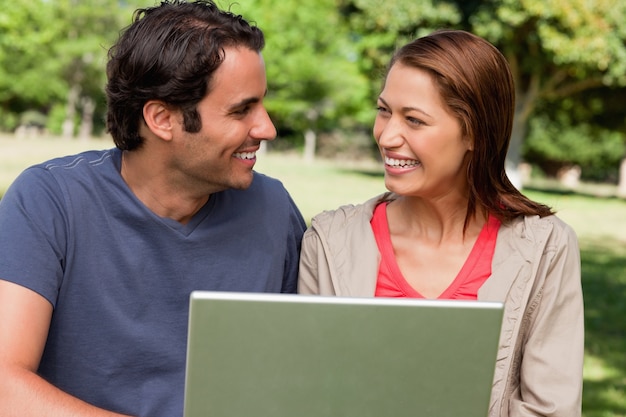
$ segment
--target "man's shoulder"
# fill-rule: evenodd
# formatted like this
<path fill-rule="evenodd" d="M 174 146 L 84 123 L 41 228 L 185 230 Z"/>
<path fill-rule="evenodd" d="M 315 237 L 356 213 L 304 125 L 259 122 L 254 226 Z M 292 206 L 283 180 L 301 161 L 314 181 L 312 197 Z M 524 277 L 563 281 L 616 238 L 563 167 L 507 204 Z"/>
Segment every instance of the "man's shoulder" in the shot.
<path fill-rule="evenodd" d="M 219 201 L 223 204 L 233 204 L 237 207 L 243 208 L 252 205 L 259 208 L 273 208 L 288 207 L 293 205 L 293 200 L 281 181 L 275 178 L 254 171 L 254 178 L 250 186 L 245 189 L 237 189 L 231 188 L 218 193 L 219 197 Z"/>
<path fill-rule="evenodd" d="M 39 201 L 45 195 L 55 198 L 60 198 L 65 193 L 78 193 L 77 185 L 82 184 L 82 189 L 93 189 L 96 178 L 102 177 L 102 170 L 93 168 L 97 166 L 104 167 L 104 171 L 115 172 L 111 167 L 115 163 L 111 162 L 115 153 L 111 150 L 89 151 L 77 154 L 54 158 L 28 167 L 14 180 L 3 198 L 31 198 Z"/>
<path fill-rule="evenodd" d="M 284 189 L 283 183 L 278 179 L 274 177 L 269 176 L 269 175 L 254 171 L 254 176 L 253 185 L 268 187 L 280 189 Z"/>
<path fill-rule="evenodd" d="M 70 170 L 82 166 L 95 166 L 115 160 L 116 153 L 120 152 L 116 149 L 109 149 L 105 150 L 89 150 L 76 154 L 57 157 L 35 165 L 30 168 L 41 168 L 45 170 L 55 170 L 59 169 L 64 170 Z"/>
<path fill-rule="evenodd" d="M 96 167 L 103 167 L 108 168 L 115 164 L 115 149 L 107 150 L 93 150 L 71 155 L 56 157 L 43 162 L 38 163 L 27 168 L 17 177 L 16 182 L 34 182 L 45 181 L 54 178 L 59 182 L 70 181 L 74 178 L 85 180 L 90 176 L 85 174 L 85 171 L 89 171 Z"/>
<path fill-rule="evenodd" d="M 282 196 L 287 197 L 289 194 L 283 183 L 279 179 L 254 171 L 254 178 L 250 187 L 246 190 L 243 191 L 248 194 L 256 194 L 271 195 L 275 198 Z"/>

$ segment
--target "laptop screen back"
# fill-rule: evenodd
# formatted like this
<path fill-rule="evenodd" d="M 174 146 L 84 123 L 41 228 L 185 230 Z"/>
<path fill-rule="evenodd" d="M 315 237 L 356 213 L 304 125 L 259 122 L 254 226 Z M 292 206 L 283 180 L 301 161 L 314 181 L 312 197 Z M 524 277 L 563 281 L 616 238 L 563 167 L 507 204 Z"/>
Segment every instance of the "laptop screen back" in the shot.
<path fill-rule="evenodd" d="M 195 292 L 191 295 L 184 417 L 413 417 L 417 415 L 431 417 L 483 417 L 487 415 L 502 315 L 502 304 L 471 301 L 438 301 L 407 299 L 349 298 L 294 295 L 209 292 Z"/>

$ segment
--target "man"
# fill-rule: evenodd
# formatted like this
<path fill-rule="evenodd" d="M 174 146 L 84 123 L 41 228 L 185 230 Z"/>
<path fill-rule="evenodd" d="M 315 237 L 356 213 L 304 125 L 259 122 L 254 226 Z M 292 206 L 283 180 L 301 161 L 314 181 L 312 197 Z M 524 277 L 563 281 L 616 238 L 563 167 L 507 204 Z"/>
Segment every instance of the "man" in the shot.
<path fill-rule="evenodd" d="M 238 16 L 222 11 L 209 1 L 186 3 L 173 0 L 140 11 L 109 53 L 107 69 L 108 127 L 117 148 L 56 159 L 28 169 L 18 177 L 0 202 L 0 410 L 1 416 L 182 416 L 189 292 L 196 290 L 295 292 L 300 242 L 306 223 L 281 183 L 252 171 L 261 141 L 273 139 L 277 133 L 262 103 L 267 89 L 263 59 L 260 52 L 264 45 L 263 33 Z"/>

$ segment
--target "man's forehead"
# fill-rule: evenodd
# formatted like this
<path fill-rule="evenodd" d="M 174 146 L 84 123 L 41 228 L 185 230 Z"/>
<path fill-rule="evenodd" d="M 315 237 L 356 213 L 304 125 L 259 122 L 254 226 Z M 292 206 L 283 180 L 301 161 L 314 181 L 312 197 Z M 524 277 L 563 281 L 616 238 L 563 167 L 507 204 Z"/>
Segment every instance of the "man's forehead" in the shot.
<path fill-rule="evenodd" d="M 241 47 L 231 47 L 224 50 L 224 60 L 214 73 L 209 85 L 208 98 L 220 101 L 229 108 L 241 107 L 261 101 L 267 93 L 267 86 L 264 62 L 260 52 Z"/>

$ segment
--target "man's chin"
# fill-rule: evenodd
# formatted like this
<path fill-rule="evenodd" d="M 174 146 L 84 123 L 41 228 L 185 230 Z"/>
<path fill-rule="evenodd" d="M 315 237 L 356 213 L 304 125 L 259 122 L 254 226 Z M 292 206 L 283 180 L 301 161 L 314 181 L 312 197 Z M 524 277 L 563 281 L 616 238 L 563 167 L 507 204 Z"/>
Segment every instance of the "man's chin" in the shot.
<path fill-rule="evenodd" d="M 231 184 L 231 188 L 233 189 L 240 190 L 245 190 L 249 188 L 252 184 L 254 177 L 253 173 L 251 171 L 249 178 L 242 178 L 238 181 Z"/>

